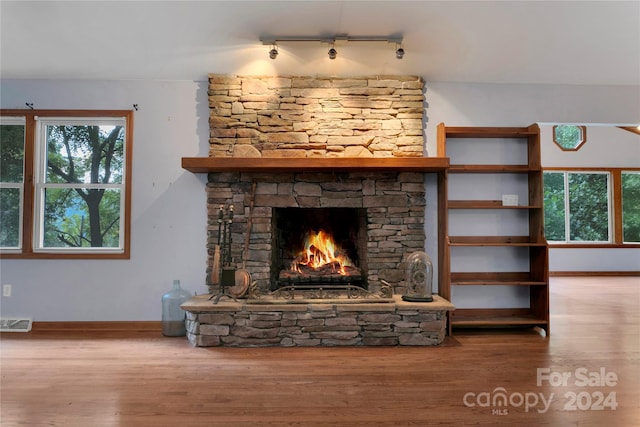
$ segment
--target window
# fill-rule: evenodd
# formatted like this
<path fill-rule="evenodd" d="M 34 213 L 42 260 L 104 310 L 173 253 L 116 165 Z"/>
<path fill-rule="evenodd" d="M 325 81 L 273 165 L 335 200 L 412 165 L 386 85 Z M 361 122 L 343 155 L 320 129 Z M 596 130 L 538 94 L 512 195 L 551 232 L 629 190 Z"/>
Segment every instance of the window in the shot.
<path fill-rule="evenodd" d="M 630 172 L 624 171 L 621 173 L 622 191 L 622 212 L 623 234 L 623 242 L 640 243 L 640 172 Z"/>
<path fill-rule="evenodd" d="M 22 209 L 24 174 L 25 123 L 24 118 L 20 117 L 0 118 L 0 243 L 0 247 L 19 249 L 22 235 Z"/>
<path fill-rule="evenodd" d="M 565 151 L 577 151 L 586 141 L 586 126 L 568 125 L 557 125 L 553 127 L 553 142 Z"/>
<path fill-rule="evenodd" d="M 610 227 L 609 174 L 605 172 L 545 172 L 544 176 L 545 186 L 545 231 L 548 241 L 567 242 L 610 242 Z"/>
<path fill-rule="evenodd" d="M 131 111 L 2 111 L 2 196 L 1 203 L 3 220 L 0 229 L 2 252 L 4 257 L 129 258 L 130 192 L 132 116 Z"/>
<path fill-rule="evenodd" d="M 595 170 L 556 170 L 549 168 L 544 171 L 544 219 L 545 235 L 550 244 L 581 245 L 595 245 L 600 244 L 612 246 L 640 243 L 640 172 L 636 170 L 625 171 L 615 168 L 599 168 Z"/>

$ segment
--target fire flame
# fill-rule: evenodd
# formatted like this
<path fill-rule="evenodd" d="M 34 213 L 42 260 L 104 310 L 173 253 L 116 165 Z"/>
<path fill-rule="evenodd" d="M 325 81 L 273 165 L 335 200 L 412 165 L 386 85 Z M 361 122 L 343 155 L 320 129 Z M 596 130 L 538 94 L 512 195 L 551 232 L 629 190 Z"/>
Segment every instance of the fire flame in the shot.
<path fill-rule="evenodd" d="M 339 245 L 337 245 L 332 236 L 321 229 L 318 233 L 310 232 L 305 236 L 304 244 L 304 248 L 298 255 L 291 265 L 291 270 L 301 273 L 299 266 L 305 265 L 314 269 L 318 269 L 328 264 L 337 266 L 337 272 L 342 275 L 346 275 L 345 267 L 354 265 L 353 263 Z"/>

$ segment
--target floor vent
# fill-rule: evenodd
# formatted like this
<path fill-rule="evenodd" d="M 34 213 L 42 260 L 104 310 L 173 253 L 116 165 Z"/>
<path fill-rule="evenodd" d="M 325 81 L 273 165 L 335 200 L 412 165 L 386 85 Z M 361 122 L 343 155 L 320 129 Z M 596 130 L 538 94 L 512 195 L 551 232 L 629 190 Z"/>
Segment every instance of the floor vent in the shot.
<path fill-rule="evenodd" d="M 0 332 L 29 332 L 32 327 L 32 319 L 24 318 L 12 318 L 8 319 L 2 318 L 0 321 Z"/>

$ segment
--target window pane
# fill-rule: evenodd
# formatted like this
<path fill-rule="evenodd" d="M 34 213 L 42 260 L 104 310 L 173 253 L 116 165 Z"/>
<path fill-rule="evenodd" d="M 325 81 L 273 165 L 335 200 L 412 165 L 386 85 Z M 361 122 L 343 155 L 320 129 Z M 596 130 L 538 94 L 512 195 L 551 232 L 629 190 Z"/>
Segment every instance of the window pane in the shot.
<path fill-rule="evenodd" d="M 608 191 L 608 174 L 602 173 L 568 173 L 569 199 L 570 241 L 609 241 L 609 214 Z"/>
<path fill-rule="evenodd" d="M 0 224 L 3 224 L 0 228 L 0 247 L 7 247 L 16 248 L 20 246 L 20 200 L 21 188 L 0 188 Z"/>
<path fill-rule="evenodd" d="M 24 125 L 0 125 L 0 181 L 5 182 L 22 183 L 23 179 L 24 147 Z"/>
<path fill-rule="evenodd" d="M 586 127 L 573 125 L 557 125 L 553 127 L 553 140 L 562 150 L 577 150 L 586 140 Z"/>
<path fill-rule="evenodd" d="M 120 189 L 54 188 L 46 188 L 45 193 L 44 222 L 44 247 L 72 248 L 89 247 L 119 248 L 120 239 L 120 211 L 121 193 Z"/>
<path fill-rule="evenodd" d="M 565 222 L 565 201 L 564 178 L 564 173 L 545 172 L 543 175 L 544 179 L 544 227 L 547 240 L 552 241 L 566 241 Z"/>
<path fill-rule="evenodd" d="M 622 192 L 623 242 L 640 242 L 640 173 L 634 172 L 622 172 Z"/>
<path fill-rule="evenodd" d="M 46 183 L 121 183 L 124 157 L 124 126 L 102 125 L 98 126 L 86 125 L 47 125 L 46 130 L 47 152 L 47 170 Z"/>

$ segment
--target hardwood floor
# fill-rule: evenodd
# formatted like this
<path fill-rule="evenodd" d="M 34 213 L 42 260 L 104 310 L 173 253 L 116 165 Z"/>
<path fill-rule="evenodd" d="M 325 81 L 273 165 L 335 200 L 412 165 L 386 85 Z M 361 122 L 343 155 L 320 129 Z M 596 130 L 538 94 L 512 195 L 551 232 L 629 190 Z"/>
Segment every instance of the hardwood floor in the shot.
<path fill-rule="evenodd" d="M 375 348 L 192 348 L 184 338 L 164 338 L 156 332 L 57 332 L 5 333 L 1 335 L 1 426 L 323 426 L 442 426 L 640 426 L 640 277 L 564 277 L 551 279 L 551 337 L 544 337 L 531 330 L 484 331 L 458 331 L 438 348 L 395 347 Z M 507 401 L 505 407 L 492 400 L 502 392 Z M 542 382 L 539 386 L 537 369 L 543 369 Z"/>

